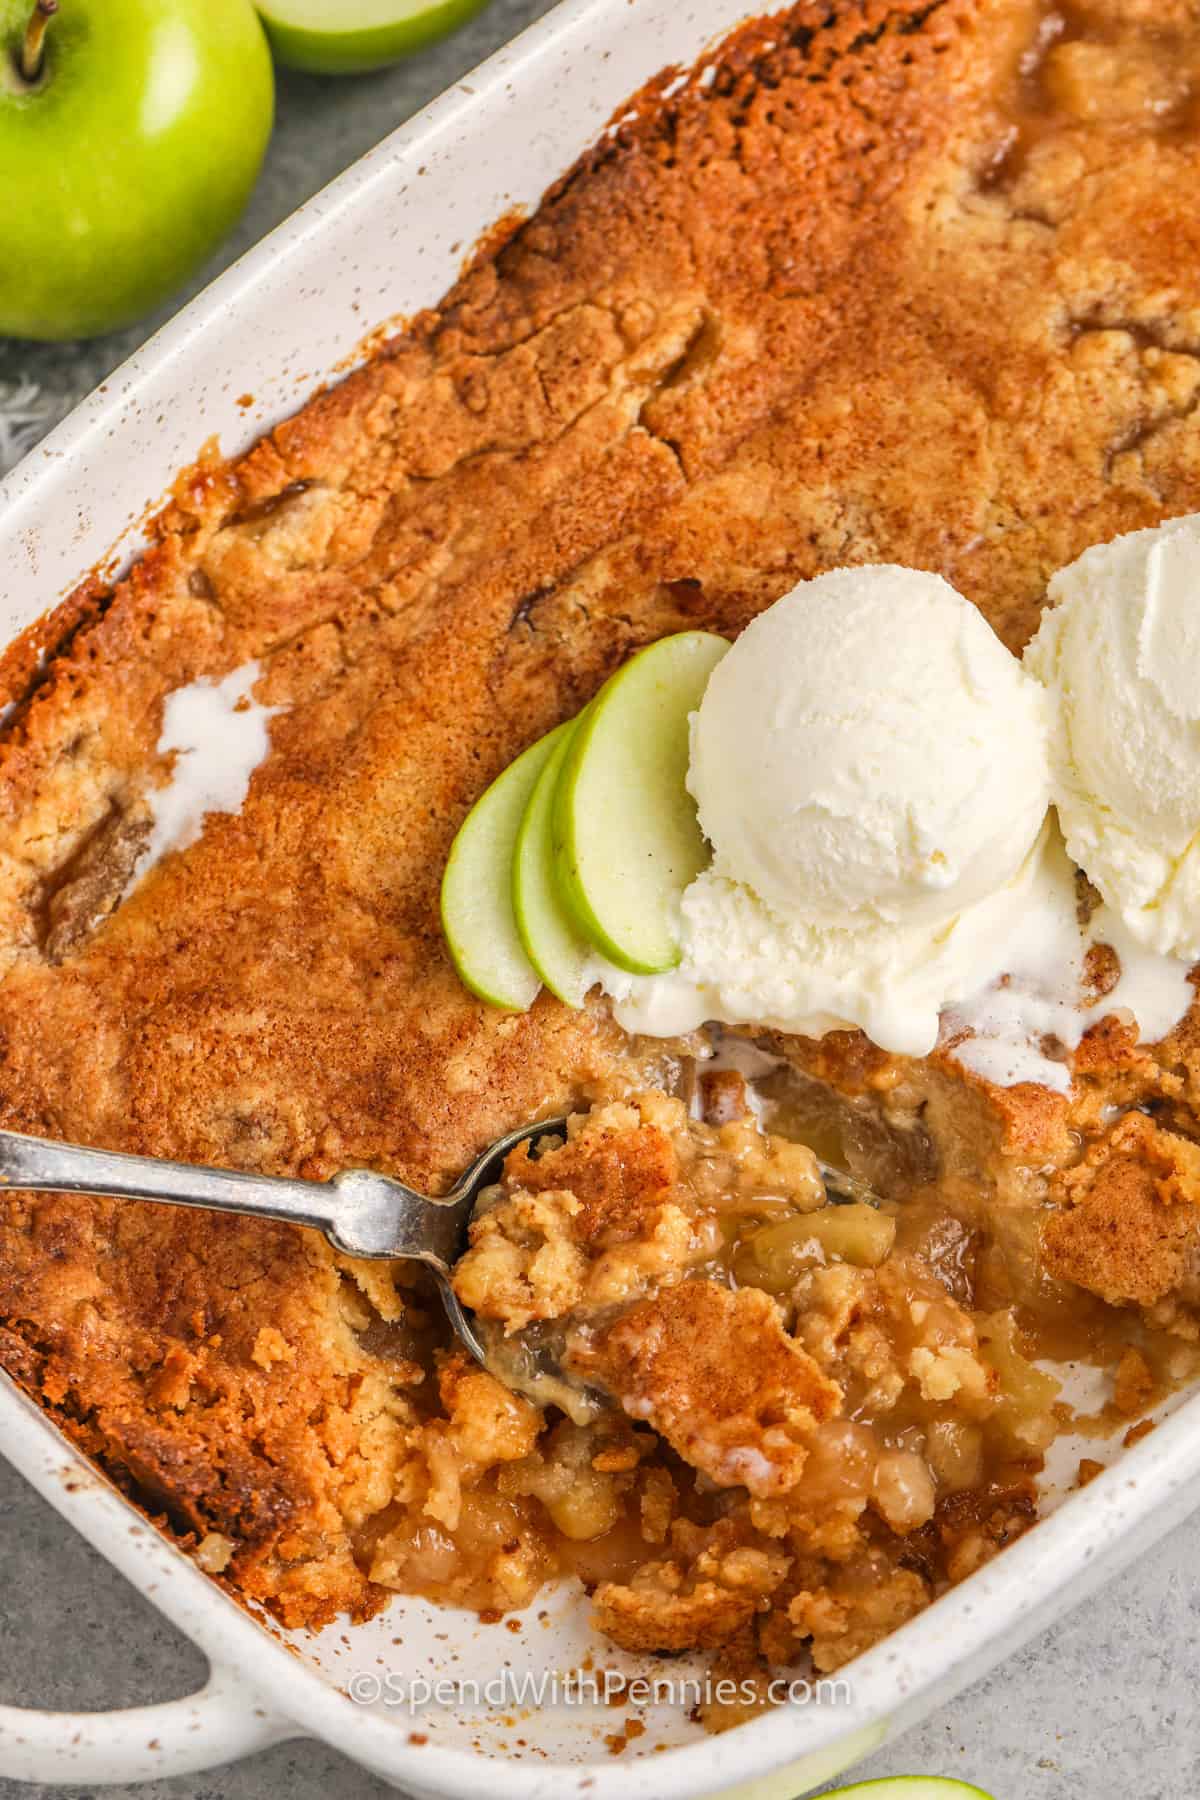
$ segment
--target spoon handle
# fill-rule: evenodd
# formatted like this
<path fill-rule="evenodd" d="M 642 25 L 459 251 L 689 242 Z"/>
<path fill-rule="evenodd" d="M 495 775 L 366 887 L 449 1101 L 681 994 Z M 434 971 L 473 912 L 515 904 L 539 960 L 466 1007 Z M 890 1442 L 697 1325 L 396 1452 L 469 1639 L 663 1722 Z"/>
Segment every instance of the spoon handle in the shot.
<path fill-rule="evenodd" d="M 335 1247 L 355 1257 L 422 1260 L 444 1278 L 461 1251 L 477 1192 L 487 1179 L 498 1176 L 505 1154 L 522 1139 L 563 1131 L 565 1122 L 558 1118 L 520 1127 L 483 1150 L 444 1199 L 431 1198 L 380 1172 L 349 1168 L 326 1183 L 249 1173 L 100 1150 L 0 1129 L 0 1189 L 51 1191 L 166 1203 L 308 1226 L 323 1232 Z"/>
<path fill-rule="evenodd" d="M 339 1195 L 334 1185 L 188 1164 L 73 1145 L 10 1131 L 0 1131 L 0 1195 L 5 1189 L 62 1192 L 157 1202 L 260 1217 L 312 1227 L 333 1234 L 339 1224 Z"/>
<path fill-rule="evenodd" d="M 323 1232 L 335 1247 L 353 1256 L 372 1258 L 417 1258 L 443 1273 L 459 1252 L 472 1197 L 458 1192 L 450 1203 L 434 1200 L 389 1177 L 366 1170 L 346 1170 L 328 1183 L 226 1170 L 77 1146 L 9 1131 L 0 1131 L 0 1195 L 5 1189 L 64 1192 L 171 1204 L 307 1226 Z"/>
<path fill-rule="evenodd" d="M 564 1132 L 566 1120 L 553 1118 L 518 1128 L 488 1147 L 472 1163 L 445 1199 L 433 1199 L 384 1174 L 352 1168 L 325 1182 L 252 1174 L 78 1146 L 0 1129 L 0 1199 L 6 1189 L 61 1192 L 173 1204 L 305 1226 L 321 1231 L 334 1247 L 356 1258 L 417 1259 L 433 1269 L 453 1332 L 485 1368 L 488 1353 L 451 1287 L 450 1269 L 461 1252 L 479 1188 L 499 1175 L 505 1156 L 520 1140 Z"/>

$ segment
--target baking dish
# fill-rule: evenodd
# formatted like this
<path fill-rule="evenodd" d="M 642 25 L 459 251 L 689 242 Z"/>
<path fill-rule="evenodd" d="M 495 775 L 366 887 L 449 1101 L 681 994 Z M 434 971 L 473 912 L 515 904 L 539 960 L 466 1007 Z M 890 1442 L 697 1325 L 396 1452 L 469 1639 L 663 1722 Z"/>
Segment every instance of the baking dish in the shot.
<path fill-rule="evenodd" d="M 834 1774 L 946 1698 L 1131 1560 L 1190 1509 L 1200 1467 L 1200 1398 L 1180 1403 L 1159 1429 L 998 1559 L 847 1670 L 848 1694 L 783 1707 L 722 1738 L 706 1738 L 670 1703 L 645 1710 L 646 1731 L 615 1758 L 606 1743 L 632 1705 L 526 1706 L 489 1697 L 488 1685 L 504 1673 L 577 1667 L 590 1647 L 582 1596 L 564 1586 L 513 1632 L 405 1599 L 367 1626 L 286 1635 L 250 1616 L 145 1522 L 12 1386 L 0 1381 L 0 1445 L 37 1488 L 206 1653 L 213 1675 L 200 1695 L 158 1706 L 87 1716 L 0 1708 L 0 1772 L 29 1780 L 97 1783 L 192 1772 L 293 1735 L 315 1734 L 413 1795 L 472 1795 L 484 1779 L 499 1800 L 534 1800 L 569 1792 L 662 1799 L 732 1791 L 783 1800 Z M 7 577 L 0 615 L 3 636 L 27 628 L 92 564 L 133 554 L 145 504 L 212 436 L 234 453 L 346 365 L 369 325 L 436 301 L 475 238 L 513 205 L 530 205 L 604 127 L 629 94 L 665 65 L 688 66 L 745 11 L 732 0 L 571 0 L 396 134 L 205 293 L 33 454 L 0 491 L 0 545 Z M 479 1703 L 399 1706 L 387 1675 L 476 1680 Z M 1080 1445 L 1057 1444 L 1047 1501 L 1063 1498 Z M 605 1648 L 602 1665 L 631 1675 L 664 1672 Z"/>

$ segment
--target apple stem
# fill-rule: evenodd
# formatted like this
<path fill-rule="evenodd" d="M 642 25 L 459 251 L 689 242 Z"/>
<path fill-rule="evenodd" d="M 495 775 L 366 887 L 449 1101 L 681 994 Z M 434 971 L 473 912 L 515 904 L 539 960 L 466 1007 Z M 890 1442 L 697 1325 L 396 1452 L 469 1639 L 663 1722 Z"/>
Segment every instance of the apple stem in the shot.
<path fill-rule="evenodd" d="M 21 76 L 26 83 L 32 85 L 40 78 L 44 64 L 45 40 L 49 21 L 58 12 L 59 0 L 38 0 L 27 26 L 19 55 L 19 67 Z"/>

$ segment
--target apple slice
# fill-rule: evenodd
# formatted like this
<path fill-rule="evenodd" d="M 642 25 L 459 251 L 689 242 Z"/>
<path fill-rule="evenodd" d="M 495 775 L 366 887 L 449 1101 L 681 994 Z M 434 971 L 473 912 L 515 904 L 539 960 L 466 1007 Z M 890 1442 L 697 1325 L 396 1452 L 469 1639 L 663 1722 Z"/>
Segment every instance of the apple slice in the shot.
<path fill-rule="evenodd" d="M 993 1800 L 992 1796 L 976 1786 L 951 1778 L 934 1778 L 917 1776 L 876 1779 L 829 1791 L 824 1800 Z"/>
<path fill-rule="evenodd" d="M 685 783 L 689 751 L 689 716 L 697 707 L 713 668 L 730 647 L 725 639 L 705 632 L 685 632 L 661 640 L 639 653 L 610 678 L 586 712 L 568 747 L 559 779 L 554 806 L 555 867 L 560 891 L 582 930 L 619 968 L 648 975 L 672 969 L 679 961 L 678 908 L 684 888 L 706 864 L 708 854 Z"/>
<path fill-rule="evenodd" d="M 502 772 L 475 804 L 456 835 L 441 885 L 441 924 L 454 966 L 463 984 L 488 1004 L 510 1011 L 527 1011 L 539 991 L 540 979 L 523 950 L 514 917 L 511 894 L 511 867 L 519 826 L 542 769 L 573 722 L 566 723 L 537 741 Z"/>
<path fill-rule="evenodd" d="M 586 713 L 567 727 L 544 763 L 533 790 L 518 833 L 512 867 L 512 899 L 517 928 L 526 955 L 548 989 L 569 1006 L 579 1009 L 596 978 L 599 958 L 593 944 L 582 934 L 561 896 L 556 875 L 553 836 L 554 802 L 562 766 L 576 731 Z"/>
<path fill-rule="evenodd" d="M 454 30 L 480 10 L 487 0 L 255 0 L 277 58 L 288 67 L 314 74 L 358 74 L 378 69 Z"/>

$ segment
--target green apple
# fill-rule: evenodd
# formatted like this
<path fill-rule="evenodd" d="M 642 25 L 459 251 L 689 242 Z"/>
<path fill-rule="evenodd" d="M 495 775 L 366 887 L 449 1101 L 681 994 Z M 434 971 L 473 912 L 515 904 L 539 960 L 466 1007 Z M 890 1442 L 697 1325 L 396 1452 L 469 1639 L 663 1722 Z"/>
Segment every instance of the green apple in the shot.
<path fill-rule="evenodd" d="M 518 831 L 540 773 L 570 725 L 561 726 L 533 744 L 498 776 L 472 808 L 454 840 L 441 885 L 441 918 L 444 935 L 458 975 L 468 988 L 488 1004 L 510 1011 L 528 1010 L 539 991 L 540 981 L 521 944 L 513 911 L 511 873 Z"/>
<path fill-rule="evenodd" d="M 0 0 L 0 154 L 4 199 L 0 212 L 0 335 L 52 340 L 98 335 L 131 323 L 171 296 L 227 234 L 250 196 L 270 136 L 275 84 L 268 45 L 250 0 L 57 0 Z"/>
<path fill-rule="evenodd" d="M 679 960 L 678 925 L 679 901 L 685 887 L 705 865 L 709 856 L 685 782 L 689 755 L 689 720 L 716 665 L 730 647 L 726 640 L 698 630 L 667 637 L 643 650 L 610 678 L 584 715 L 566 753 L 554 801 L 555 865 L 559 888 L 584 934 L 618 966 L 635 973 L 653 974 L 673 968 Z"/>
<path fill-rule="evenodd" d="M 453 31 L 480 10 L 487 0 L 257 0 L 278 60 L 291 68 L 315 74 L 355 74 L 373 71 Z"/>
<path fill-rule="evenodd" d="M 825 1796 L 825 1800 L 993 1800 L 992 1796 L 975 1786 L 950 1778 L 934 1778 L 913 1776 L 876 1779 L 833 1790 Z"/>
<path fill-rule="evenodd" d="M 597 953 L 590 941 L 580 932 L 559 891 L 555 867 L 553 836 L 554 804 L 560 773 L 579 721 L 572 722 L 564 729 L 538 776 L 518 832 L 512 866 L 512 897 L 517 927 L 526 955 L 547 988 L 568 1006 L 580 1008 L 596 978 Z"/>

